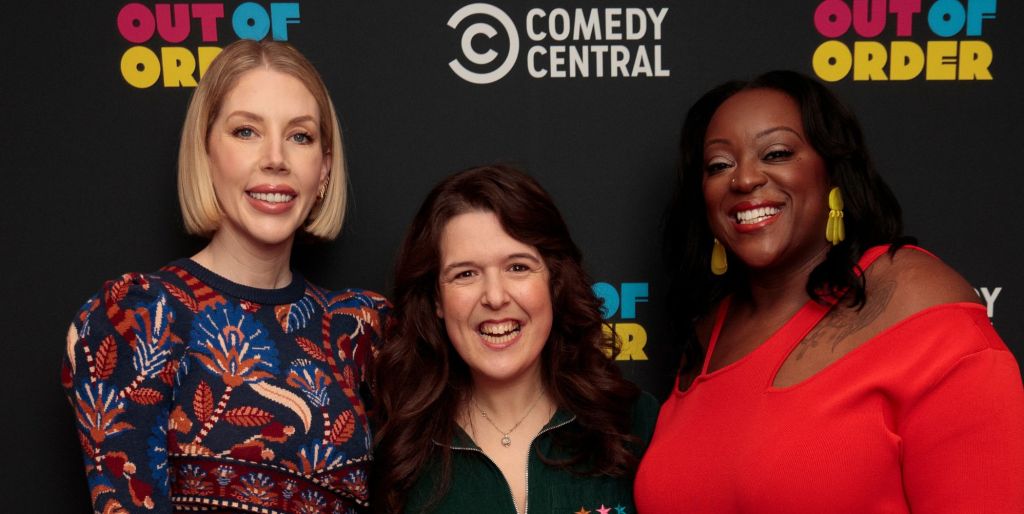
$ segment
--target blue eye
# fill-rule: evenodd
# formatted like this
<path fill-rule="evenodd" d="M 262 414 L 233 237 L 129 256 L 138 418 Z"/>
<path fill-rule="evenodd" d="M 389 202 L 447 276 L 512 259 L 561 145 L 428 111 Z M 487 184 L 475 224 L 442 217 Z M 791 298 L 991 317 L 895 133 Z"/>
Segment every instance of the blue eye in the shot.
<path fill-rule="evenodd" d="M 254 130 L 250 127 L 240 127 L 231 132 L 234 136 L 246 139 L 253 137 L 255 134 Z"/>
<path fill-rule="evenodd" d="M 307 133 L 297 133 L 290 138 L 295 142 L 301 144 L 309 144 L 313 142 L 313 139 L 311 135 Z"/>

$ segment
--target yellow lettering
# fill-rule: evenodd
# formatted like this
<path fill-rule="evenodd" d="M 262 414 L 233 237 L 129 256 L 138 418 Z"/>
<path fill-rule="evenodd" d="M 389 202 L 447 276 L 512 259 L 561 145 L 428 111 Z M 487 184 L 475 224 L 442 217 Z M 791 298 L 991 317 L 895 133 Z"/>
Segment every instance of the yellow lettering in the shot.
<path fill-rule="evenodd" d="M 825 81 L 834 82 L 841 80 L 848 74 L 853 64 L 853 59 L 849 48 L 841 42 L 836 40 L 829 40 L 821 44 L 816 50 L 813 56 L 812 61 L 813 68 L 818 77 Z"/>
<path fill-rule="evenodd" d="M 956 80 L 957 45 L 957 41 L 927 41 L 927 59 L 926 80 Z"/>
<path fill-rule="evenodd" d="M 977 40 L 960 41 L 960 55 L 958 80 L 994 80 L 989 68 L 993 59 L 993 53 L 991 48 L 986 42 Z"/>
<path fill-rule="evenodd" d="M 163 83 L 165 87 L 194 87 L 198 84 L 193 76 L 196 68 L 196 59 L 188 49 L 180 47 L 163 47 L 161 50 L 161 58 L 163 65 Z"/>
<path fill-rule="evenodd" d="M 218 47 L 199 47 L 197 50 L 199 65 L 199 77 L 201 78 L 205 73 L 213 59 L 220 53 L 222 49 Z"/>
<path fill-rule="evenodd" d="M 646 331 L 642 325 L 635 323 L 615 323 L 603 325 L 604 333 L 609 335 L 614 334 L 619 345 L 620 352 L 615 360 L 649 360 L 643 349 L 647 342 L 647 335 Z"/>
<path fill-rule="evenodd" d="M 122 75 L 127 82 L 134 87 L 139 88 L 147 88 L 152 86 L 159 79 L 160 73 L 160 61 L 156 54 L 151 50 L 145 47 L 139 46 L 135 46 L 128 49 L 123 55 L 120 63 Z"/>
<path fill-rule="evenodd" d="M 854 57 L 853 80 L 857 81 L 874 80 L 887 80 L 884 67 L 888 59 L 886 48 L 881 43 L 874 41 L 858 41 L 854 43 Z"/>
<path fill-rule="evenodd" d="M 911 41 L 892 41 L 890 51 L 890 71 L 889 76 L 891 80 L 909 80 L 918 76 L 924 68 L 925 60 L 924 52 L 920 45 Z"/>

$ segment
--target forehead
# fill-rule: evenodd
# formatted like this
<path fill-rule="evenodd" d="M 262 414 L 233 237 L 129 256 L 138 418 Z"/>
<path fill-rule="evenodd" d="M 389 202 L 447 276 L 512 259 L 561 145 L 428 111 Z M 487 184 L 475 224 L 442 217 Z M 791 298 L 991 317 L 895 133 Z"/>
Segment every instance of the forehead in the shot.
<path fill-rule="evenodd" d="M 306 115 L 318 116 L 319 112 L 316 100 L 304 83 L 294 76 L 268 68 L 260 67 L 243 73 L 225 95 L 222 109 L 226 114 L 238 109 L 251 110 L 256 109 L 277 110 L 297 116 Z"/>
<path fill-rule="evenodd" d="M 733 131 L 739 131 L 745 133 L 756 133 L 763 129 L 778 126 L 785 126 L 803 135 L 803 124 L 800 108 L 796 101 L 788 95 L 778 90 L 763 88 L 741 91 L 723 102 L 715 112 L 709 124 L 705 139 L 709 139 L 717 134 Z"/>
<path fill-rule="evenodd" d="M 485 261 L 505 258 L 512 254 L 528 253 L 538 255 L 537 250 L 532 246 L 515 239 L 504 230 L 496 214 L 489 211 L 471 211 L 454 216 L 445 225 L 440 238 L 440 251 L 442 264 L 458 261 Z"/>

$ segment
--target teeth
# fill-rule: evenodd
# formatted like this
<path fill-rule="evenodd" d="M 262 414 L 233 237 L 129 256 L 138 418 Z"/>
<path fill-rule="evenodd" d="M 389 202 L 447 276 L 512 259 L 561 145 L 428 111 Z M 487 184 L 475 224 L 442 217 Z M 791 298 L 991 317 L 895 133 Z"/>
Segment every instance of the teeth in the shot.
<path fill-rule="evenodd" d="M 248 194 L 255 199 L 271 203 L 283 203 L 291 201 L 295 196 L 282 193 L 269 193 L 249 192 Z"/>
<path fill-rule="evenodd" d="M 735 217 L 740 224 L 751 224 L 760 222 L 778 213 L 781 209 L 769 206 L 736 212 Z"/>
<path fill-rule="evenodd" d="M 511 340 L 520 331 L 520 323 L 513 321 L 507 321 L 499 323 L 485 323 L 480 325 L 479 333 L 488 340 L 495 343 L 502 343 Z"/>

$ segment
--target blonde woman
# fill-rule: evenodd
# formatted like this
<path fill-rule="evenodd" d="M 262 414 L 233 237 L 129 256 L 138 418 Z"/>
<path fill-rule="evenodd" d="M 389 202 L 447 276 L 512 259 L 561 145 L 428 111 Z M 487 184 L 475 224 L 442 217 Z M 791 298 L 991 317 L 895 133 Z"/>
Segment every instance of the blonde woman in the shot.
<path fill-rule="evenodd" d="M 192 258 L 176 260 L 152 274 L 130 273 L 109 282 L 79 310 L 70 328 L 62 381 L 75 413 L 94 510 L 103 512 L 242 511 L 275 513 L 357 512 L 367 505 L 367 475 L 370 435 L 360 389 L 389 307 L 384 297 L 360 290 L 329 291 L 309 283 L 289 266 L 292 246 L 299 231 L 319 239 L 332 240 L 341 228 L 345 204 L 346 180 L 338 121 L 324 84 L 313 66 L 293 47 L 280 42 L 239 41 L 227 46 L 211 65 L 194 93 L 183 129 L 178 175 L 180 205 L 188 232 L 208 237 L 210 243 Z"/>

